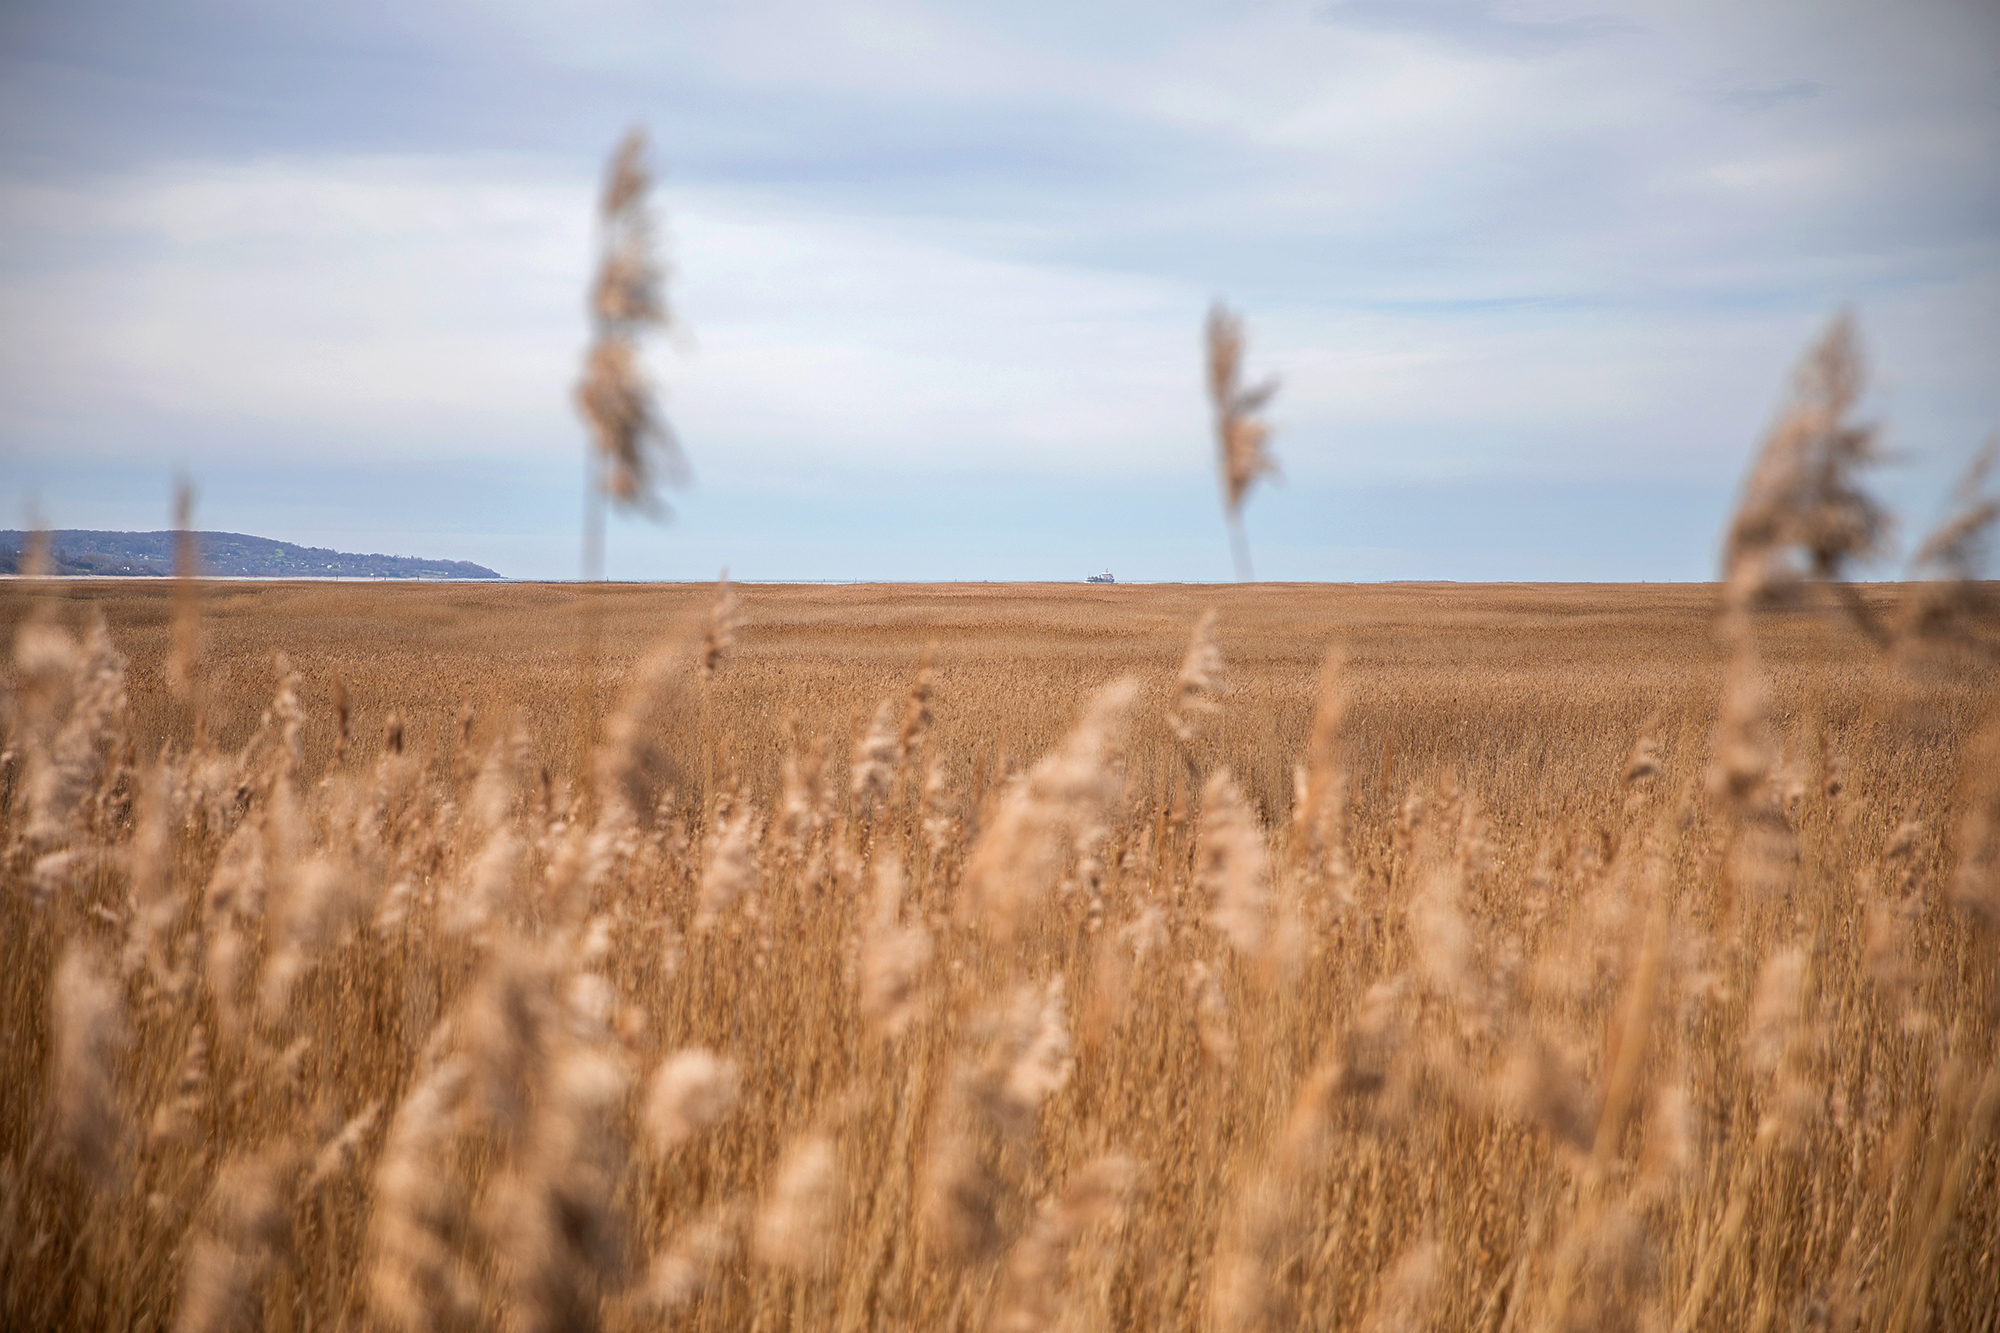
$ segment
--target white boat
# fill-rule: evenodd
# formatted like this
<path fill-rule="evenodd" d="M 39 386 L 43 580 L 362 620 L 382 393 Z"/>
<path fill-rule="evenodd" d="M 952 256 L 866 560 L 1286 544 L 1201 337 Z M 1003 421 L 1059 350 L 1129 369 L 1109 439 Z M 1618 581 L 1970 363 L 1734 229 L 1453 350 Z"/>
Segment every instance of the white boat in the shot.
<path fill-rule="evenodd" d="M 1111 584 L 1116 582 L 1114 575 L 1108 571 L 1088 576 L 1086 582 L 1094 584 Z"/>

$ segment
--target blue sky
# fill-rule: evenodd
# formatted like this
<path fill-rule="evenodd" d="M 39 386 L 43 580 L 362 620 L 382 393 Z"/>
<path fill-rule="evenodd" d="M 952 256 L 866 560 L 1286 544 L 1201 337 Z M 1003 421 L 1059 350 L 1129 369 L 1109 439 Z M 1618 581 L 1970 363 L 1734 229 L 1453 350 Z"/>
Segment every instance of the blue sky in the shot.
<path fill-rule="evenodd" d="M 1872 410 L 1900 459 L 1878 482 L 1917 530 L 2000 411 L 2000 12 L 1988 3 L 1488 4 L 1465 0 L 1103 5 L 342 3 L 71 3 L 0 7 L 0 526 L 163 527 L 175 475 L 197 482 L 200 525 L 340 548 L 473 559 L 520 578 L 576 574 L 584 435 L 568 404 L 582 349 L 596 173 L 627 124 L 652 134 L 681 327 L 651 359 L 695 473 L 669 524 L 614 523 L 607 567 L 621 578 L 1074 578 L 1105 567 L 1133 580 L 1229 578 L 1197 347 L 1202 313 L 1219 296 L 1246 313 L 1252 371 L 1283 376 L 1271 415 L 1285 478 L 1247 506 L 1259 575 L 1296 580 L 1708 578 L 1728 504 L 1799 352 L 1843 306 L 1854 310 L 1875 370 Z"/>

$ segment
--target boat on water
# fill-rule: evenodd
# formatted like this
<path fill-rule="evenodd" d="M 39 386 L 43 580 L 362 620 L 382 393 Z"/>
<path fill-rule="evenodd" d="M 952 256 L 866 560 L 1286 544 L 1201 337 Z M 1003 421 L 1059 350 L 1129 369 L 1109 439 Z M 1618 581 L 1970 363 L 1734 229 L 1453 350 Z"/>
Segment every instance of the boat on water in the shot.
<path fill-rule="evenodd" d="M 1111 584 L 1116 582 L 1114 575 L 1108 571 L 1091 575 L 1087 577 L 1086 582 L 1094 584 Z"/>

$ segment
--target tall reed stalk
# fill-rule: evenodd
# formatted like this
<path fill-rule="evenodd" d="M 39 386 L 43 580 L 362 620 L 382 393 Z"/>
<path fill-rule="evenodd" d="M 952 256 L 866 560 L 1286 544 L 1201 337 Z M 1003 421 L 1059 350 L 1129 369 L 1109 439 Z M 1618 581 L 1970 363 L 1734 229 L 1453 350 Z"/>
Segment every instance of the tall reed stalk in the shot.
<path fill-rule="evenodd" d="M 1241 319 L 1218 301 L 1210 310 L 1205 327 L 1208 387 L 1214 414 L 1219 477 L 1238 581 L 1253 580 L 1250 552 L 1241 509 L 1252 485 L 1261 477 L 1278 473 L 1276 462 L 1266 449 L 1271 431 L 1259 416 L 1279 387 L 1275 378 L 1247 388 L 1242 382 L 1244 337 Z"/>

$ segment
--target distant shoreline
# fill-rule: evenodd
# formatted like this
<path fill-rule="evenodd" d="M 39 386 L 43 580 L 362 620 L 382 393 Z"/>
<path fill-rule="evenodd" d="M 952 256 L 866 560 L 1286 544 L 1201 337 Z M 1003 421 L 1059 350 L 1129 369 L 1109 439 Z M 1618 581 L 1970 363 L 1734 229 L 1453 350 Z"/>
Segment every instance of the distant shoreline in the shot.
<path fill-rule="evenodd" d="M 0 530 L 0 574 L 17 574 L 31 542 L 43 539 L 49 575 L 59 577 L 168 577 L 178 574 L 183 537 L 193 539 L 196 566 L 202 576 L 221 579 L 348 579 L 374 581 L 500 581 L 504 577 L 490 568 L 467 561 L 314 548 L 248 534 L 221 532 L 54 530 L 38 534 L 22 530 Z"/>

